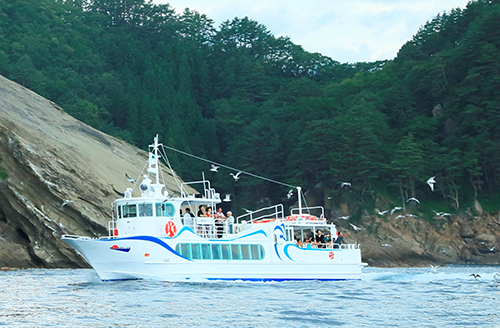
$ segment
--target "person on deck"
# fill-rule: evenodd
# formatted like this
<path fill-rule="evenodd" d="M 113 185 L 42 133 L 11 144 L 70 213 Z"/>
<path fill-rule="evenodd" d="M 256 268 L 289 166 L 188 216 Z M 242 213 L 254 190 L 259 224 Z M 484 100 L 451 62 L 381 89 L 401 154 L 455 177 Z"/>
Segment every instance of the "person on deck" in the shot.
<path fill-rule="evenodd" d="M 324 237 L 321 230 L 318 230 L 315 236 L 315 242 L 319 249 L 320 248 L 325 248 L 324 241 Z"/>
<path fill-rule="evenodd" d="M 334 248 L 340 248 L 340 244 L 341 246 L 344 240 L 344 237 L 346 237 L 350 234 L 349 233 L 345 235 L 341 232 L 339 230 L 338 235 L 338 236 L 335 242 Z"/>
<path fill-rule="evenodd" d="M 222 238 L 223 232 L 223 228 L 226 217 L 223 213 L 221 207 L 219 207 L 215 215 L 215 223 L 217 231 L 217 238 Z"/>
<path fill-rule="evenodd" d="M 229 233 L 232 234 L 233 232 L 233 227 L 235 220 L 235 218 L 233 216 L 231 211 L 228 211 L 227 214 L 227 221 L 229 229 Z"/>
<path fill-rule="evenodd" d="M 200 205 L 199 207 L 199 211 L 197 212 L 197 216 L 200 217 L 201 217 L 205 216 L 205 212 L 204 214 L 205 209 L 203 205 Z"/>
<path fill-rule="evenodd" d="M 188 227 L 192 229 L 194 228 L 194 215 L 191 213 L 190 208 L 186 208 L 185 211 L 185 213 L 183 217 L 183 224 Z"/>

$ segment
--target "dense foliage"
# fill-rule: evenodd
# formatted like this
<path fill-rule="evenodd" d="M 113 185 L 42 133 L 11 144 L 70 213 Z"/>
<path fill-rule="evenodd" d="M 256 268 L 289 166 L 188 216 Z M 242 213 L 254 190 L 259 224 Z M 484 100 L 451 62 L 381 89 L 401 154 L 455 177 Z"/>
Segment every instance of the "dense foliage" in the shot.
<path fill-rule="evenodd" d="M 336 202 L 346 197 L 372 208 L 377 195 L 386 195 L 394 201 L 414 196 L 457 208 L 478 198 L 492 199 L 499 194 L 500 138 L 500 12 L 500 1 L 472 0 L 464 10 L 454 9 L 429 21 L 402 47 L 394 61 L 343 64 L 321 55 L 307 52 L 287 38 L 274 36 L 265 26 L 247 18 L 233 18 L 216 27 L 210 18 L 189 9 L 178 15 L 169 5 L 157 5 L 144 0 L 0 0 L 0 73 L 60 104 L 68 113 L 97 128 L 145 148 L 157 132 L 165 144 L 211 160 L 287 183 L 301 185 L 307 189 L 320 189 L 324 197 Z M 235 182 L 223 168 L 217 174 L 209 171 L 209 165 L 172 152 L 171 158 L 178 172 L 186 179 L 199 179 L 198 172 L 205 171 L 221 190 L 252 201 L 274 202 L 286 200 L 287 188 L 247 176 Z M 433 194 L 424 181 L 436 175 L 436 190 Z M 342 180 L 351 182 L 352 188 L 340 188 Z"/>

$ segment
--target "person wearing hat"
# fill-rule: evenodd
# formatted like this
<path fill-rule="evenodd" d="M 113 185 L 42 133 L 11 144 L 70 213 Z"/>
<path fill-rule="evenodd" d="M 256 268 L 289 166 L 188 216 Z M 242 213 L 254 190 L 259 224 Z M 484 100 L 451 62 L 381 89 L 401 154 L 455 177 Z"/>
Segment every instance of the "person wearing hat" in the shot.
<path fill-rule="evenodd" d="M 228 211 L 227 214 L 227 221 L 229 228 L 229 233 L 232 234 L 233 232 L 233 226 L 235 219 L 233 216 L 231 211 Z"/>

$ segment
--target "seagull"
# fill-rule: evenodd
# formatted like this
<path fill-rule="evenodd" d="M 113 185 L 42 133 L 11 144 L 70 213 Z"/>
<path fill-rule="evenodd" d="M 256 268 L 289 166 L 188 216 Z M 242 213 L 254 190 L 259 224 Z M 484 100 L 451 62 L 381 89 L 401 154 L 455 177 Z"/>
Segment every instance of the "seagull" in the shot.
<path fill-rule="evenodd" d="M 439 266 L 435 266 L 431 264 L 430 263 L 431 271 L 429 272 L 435 273 L 433 274 L 437 273 L 437 268 L 438 270 Z"/>
<path fill-rule="evenodd" d="M 351 223 L 349 223 L 352 228 L 356 231 L 361 231 L 362 229 L 358 227 Z"/>
<path fill-rule="evenodd" d="M 412 197 L 410 198 L 405 202 L 407 202 L 412 201 L 418 203 L 419 203 L 421 202 L 417 199 L 413 197 Z"/>
<path fill-rule="evenodd" d="M 345 187 L 343 186 L 347 186 L 351 187 L 351 183 L 349 182 L 342 182 L 341 184 L 341 188 Z"/>
<path fill-rule="evenodd" d="M 125 174 L 125 175 L 129 182 L 131 182 L 133 185 L 135 182 L 135 180 L 126 173 Z"/>
<path fill-rule="evenodd" d="M 73 202 L 72 200 L 66 200 L 62 203 L 61 207 L 63 207 L 70 203 L 74 203 Z"/>
<path fill-rule="evenodd" d="M 210 171 L 214 172 L 218 172 L 218 170 L 219 166 L 214 165 L 216 164 L 211 164 L 211 168 Z"/>
<path fill-rule="evenodd" d="M 381 247 L 392 247 L 392 245 L 388 244 L 382 244 Z"/>
<path fill-rule="evenodd" d="M 230 173 L 231 177 L 232 175 L 235 181 L 239 180 L 239 175 L 243 172 L 239 171 L 236 175 L 232 173 Z"/>
<path fill-rule="evenodd" d="M 433 211 L 438 217 L 439 215 L 441 219 L 442 218 L 445 216 L 451 216 L 451 214 L 450 213 L 442 212 L 438 212 L 434 210 Z"/>
<path fill-rule="evenodd" d="M 403 215 L 399 215 L 394 218 L 395 219 L 405 218 L 405 216 Z"/>
<path fill-rule="evenodd" d="M 343 220 L 348 220 L 349 218 L 349 216 L 340 216 L 342 217 L 338 217 L 338 219 Z"/>
<path fill-rule="evenodd" d="M 471 276 L 475 278 L 476 279 L 477 279 L 482 277 L 478 274 L 473 274 L 475 273 L 468 275 Z"/>
<path fill-rule="evenodd" d="M 386 211 L 378 212 L 378 215 L 382 215 L 380 216 L 385 215 L 389 212 L 389 211 L 390 210 L 384 210 Z"/>
<path fill-rule="evenodd" d="M 391 216 L 393 213 L 394 215 L 395 210 L 396 211 L 404 209 L 401 207 L 396 207 L 394 208 L 390 211 Z"/>
<path fill-rule="evenodd" d="M 425 182 L 429 185 L 429 186 L 431 189 L 431 191 L 434 191 L 434 184 L 436 183 L 435 178 L 435 176 L 434 176 L 430 178 Z"/>
<path fill-rule="evenodd" d="M 226 194 L 224 199 L 222 200 L 225 202 L 230 202 L 231 200 L 231 195 L 230 194 Z"/>
<path fill-rule="evenodd" d="M 494 251 L 492 250 L 494 250 L 496 246 L 492 246 L 494 247 L 488 249 L 492 252 Z"/>
<path fill-rule="evenodd" d="M 290 199 L 293 195 L 293 189 L 290 189 L 287 194 L 287 198 Z"/>
<path fill-rule="evenodd" d="M 412 214 L 406 214 L 406 217 L 412 217 L 416 218 L 419 216 Z"/>
<path fill-rule="evenodd" d="M 254 212 L 248 209 L 244 208 L 243 208 L 243 211 L 244 209 L 247 213 L 251 213 Z"/>

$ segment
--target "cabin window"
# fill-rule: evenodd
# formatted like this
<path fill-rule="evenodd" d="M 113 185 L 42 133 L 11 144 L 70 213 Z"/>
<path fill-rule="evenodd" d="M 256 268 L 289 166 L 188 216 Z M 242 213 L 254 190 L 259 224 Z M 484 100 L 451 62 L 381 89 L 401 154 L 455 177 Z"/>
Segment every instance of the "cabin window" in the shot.
<path fill-rule="evenodd" d="M 138 204 L 139 206 L 139 216 L 141 217 L 152 216 L 152 204 L 148 203 L 144 203 L 142 204 Z"/>
<path fill-rule="evenodd" d="M 213 259 L 221 259 L 221 257 L 220 244 L 213 244 L 211 245 L 212 249 L 212 253 Z"/>
<path fill-rule="evenodd" d="M 122 218 L 122 213 L 121 213 L 122 211 L 121 210 L 122 206 L 117 206 L 117 218 Z"/>
<path fill-rule="evenodd" d="M 136 204 L 133 204 L 129 205 L 124 205 L 123 208 L 123 218 L 126 218 L 137 217 L 137 206 Z"/>
<path fill-rule="evenodd" d="M 201 257 L 200 244 L 191 244 L 191 247 L 192 259 L 201 259 Z"/>
<path fill-rule="evenodd" d="M 189 259 L 200 260 L 263 260 L 265 255 L 264 249 L 262 245 L 236 244 L 228 245 L 230 244 L 196 244 L 182 243 L 176 245 L 176 251 L 181 255 Z"/>
<path fill-rule="evenodd" d="M 210 244 L 203 244 L 201 245 L 202 251 L 202 258 L 205 259 L 212 259 L 211 249 Z"/>
<path fill-rule="evenodd" d="M 232 246 L 231 244 L 232 255 L 232 259 L 241 259 L 240 249 L 240 245 L 233 244 Z"/>
<path fill-rule="evenodd" d="M 259 245 L 250 245 L 251 251 L 251 258 L 254 259 L 261 259 L 260 247 L 261 248 L 263 247 Z M 262 257 L 263 259 L 263 254 Z"/>
<path fill-rule="evenodd" d="M 159 217 L 173 217 L 175 212 L 175 208 L 172 204 L 168 203 L 156 203 L 155 206 L 156 212 L 156 216 Z"/>
<path fill-rule="evenodd" d="M 249 248 L 250 245 L 240 245 L 241 251 L 241 259 L 245 260 L 249 260 L 250 259 L 250 255 Z"/>

